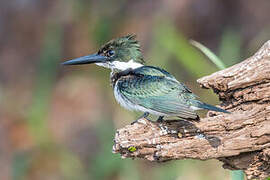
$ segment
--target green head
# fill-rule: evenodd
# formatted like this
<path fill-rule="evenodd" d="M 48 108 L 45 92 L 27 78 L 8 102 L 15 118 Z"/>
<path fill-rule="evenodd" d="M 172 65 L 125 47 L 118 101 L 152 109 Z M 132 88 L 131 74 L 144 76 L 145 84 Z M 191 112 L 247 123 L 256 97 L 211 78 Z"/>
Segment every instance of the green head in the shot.
<path fill-rule="evenodd" d="M 144 63 L 143 57 L 140 48 L 140 46 L 136 40 L 134 35 L 128 35 L 126 36 L 111 40 L 101 47 L 97 53 L 91 55 L 85 56 L 64 62 L 63 64 L 66 65 L 70 65 L 87 64 L 94 63 L 100 66 L 102 66 L 108 68 L 119 70 L 124 70 L 130 68 L 136 68 L 142 66 Z"/>

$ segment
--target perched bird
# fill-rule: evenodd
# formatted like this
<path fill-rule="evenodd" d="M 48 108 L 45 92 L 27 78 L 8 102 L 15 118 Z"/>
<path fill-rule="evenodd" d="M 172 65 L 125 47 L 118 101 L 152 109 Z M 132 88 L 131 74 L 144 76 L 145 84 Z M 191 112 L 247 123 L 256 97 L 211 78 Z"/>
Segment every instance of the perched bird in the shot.
<path fill-rule="evenodd" d="M 61 63 L 64 65 L 75 65 L 96 63 L 96 65 L 105 67 L 111 69 L 111 83 L 114 91 L 114 95 L 119 104 L 125 108 L 130 110 L 134 110 L 144 112 L 143 117 L 147 117 L 149 113 L 155 115 L 159 116 L 158 121 L 162 121 L 164 116 L 176 116 L 184 119 L 195 120 L 199 120 L 199 117 L 194 110 L 204 109 L 221 112 L 228 113 L 228 111 L 222 109 L 202 102 L 198 100 L 196 95 L 192 93 L 190 89 L 182 83 L 178 81 L 175 77 L 166 71 L 158 67 L 146 66 L 140 48 L 140 46 L 133 35 L 126 36 L 111 40 L 101 47 L 97 53 L 81 57 Z"/>

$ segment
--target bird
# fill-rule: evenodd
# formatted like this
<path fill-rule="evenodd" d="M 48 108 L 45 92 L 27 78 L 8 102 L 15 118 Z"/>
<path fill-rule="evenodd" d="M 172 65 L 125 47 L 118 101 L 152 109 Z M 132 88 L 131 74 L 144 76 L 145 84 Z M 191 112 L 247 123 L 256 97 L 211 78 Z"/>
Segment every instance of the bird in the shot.
<path fill-rule="evenodd" d="M 185 120 L 198 120 L 200 119 L 196 111 L 202 109 L 226 113 L 230 113 L 228 111 L 200 101 L 196 95 L 184 84 L 180 82 L 171 74 L 162 68 L 153 66 L 146 65 L 144 58 L 142 54 L 140 44 L 136 39 L 136 35 L 128 35 L 113 39 L 103 45 L 96 53 L 66 61 L 61 64 L 66 65 L 72 65 L 93 64 L 111 69 L 110 80 L 116 101 L 123 107 L 129 110 L 143 112 L 143 115 L 139 118 L 137 120 L 143 117 L 147 118 L 149 114 L 158 116 L 157 122 L 162 122 L 164 117 L 178 117 Z M 132 124 L 136 122 L 135 120 Z"/>

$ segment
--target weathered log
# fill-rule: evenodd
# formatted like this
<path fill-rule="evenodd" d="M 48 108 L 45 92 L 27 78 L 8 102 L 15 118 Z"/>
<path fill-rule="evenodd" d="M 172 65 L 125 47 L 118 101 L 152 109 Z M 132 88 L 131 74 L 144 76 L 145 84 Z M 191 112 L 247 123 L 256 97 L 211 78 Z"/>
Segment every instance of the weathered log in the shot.
<path fill-rule="evenodd" d="M 152 122 L 146 119 L 141 119 L 136 123 L 132 125 L 128 125 L 121 129 L 117 130 L 115 137 L 115 143 L 113 149 L 113 153 L 120 153 L 122 157 L 143 158 L 152 161 L 161 161 L 175 160 L 189 158 L 204 160 L 209 159 L 217 159 L 224 162 L 223 168 L 235 170 L 243 170 L 246 174 L 248 179 L 256 178 L 260 179 L 264 179 L 270 176 L 270 41 L 267 41 L 258 52 L 251 57 L 231 67 L 202 78 L 197 81 L 204 88 L 212 88 L 218 95 L 222 102 L 221 107 L 231 112 L 231 114 L 208 112 L 207 117 L 202 119 L 198 122 L 194 122 L 179 120 L 168 120 L 163 123 Z"/>

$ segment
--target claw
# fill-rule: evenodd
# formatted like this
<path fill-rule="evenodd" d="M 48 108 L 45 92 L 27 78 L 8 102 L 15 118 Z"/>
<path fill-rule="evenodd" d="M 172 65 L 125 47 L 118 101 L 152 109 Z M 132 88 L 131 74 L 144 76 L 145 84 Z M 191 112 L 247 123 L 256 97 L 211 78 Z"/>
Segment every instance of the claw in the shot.
<path fill-rule="evenodd" d="M 164 122 L 164 118 L 163 120 L 164 116 L 159 116 L 157 120 L 158 123 L 160 123 Z"/>
<path fill-rule="evenodd" d="M 150 113 L 146 112 L 144 114 L 130 124 L 132 125 L 138 122 L 139 119 L 146 118 L 150 115 L 148 114 Z"/>

